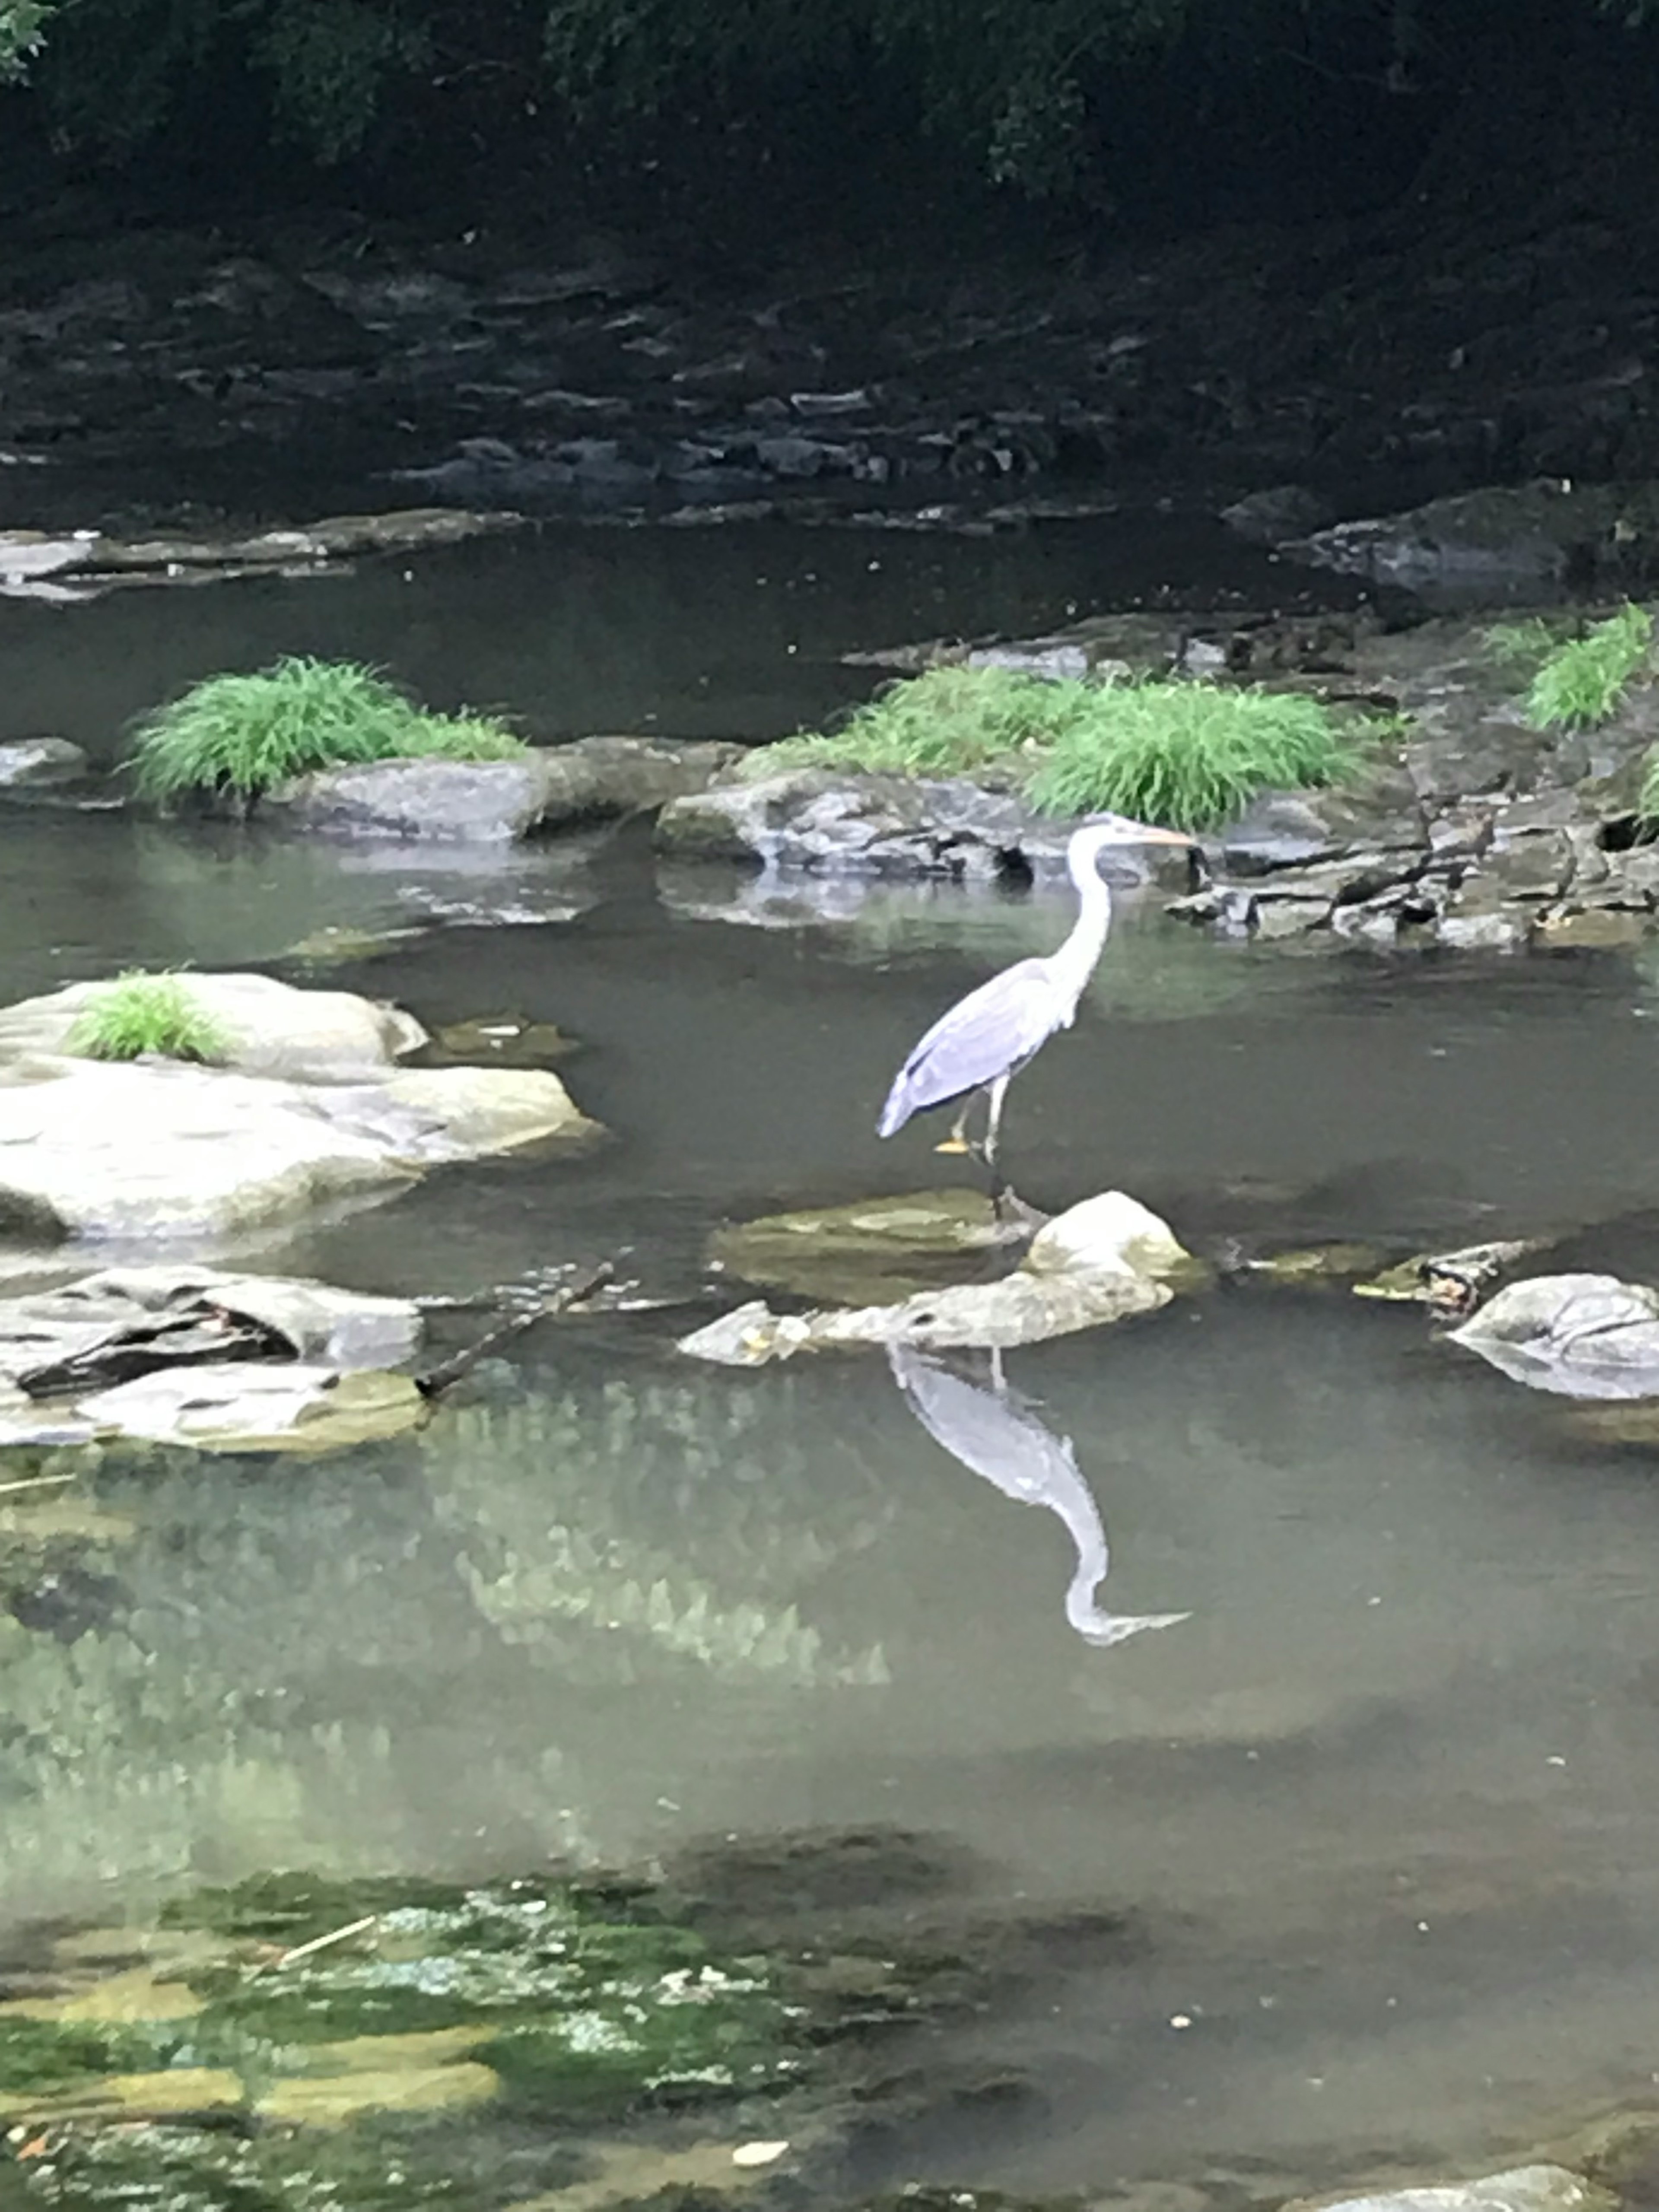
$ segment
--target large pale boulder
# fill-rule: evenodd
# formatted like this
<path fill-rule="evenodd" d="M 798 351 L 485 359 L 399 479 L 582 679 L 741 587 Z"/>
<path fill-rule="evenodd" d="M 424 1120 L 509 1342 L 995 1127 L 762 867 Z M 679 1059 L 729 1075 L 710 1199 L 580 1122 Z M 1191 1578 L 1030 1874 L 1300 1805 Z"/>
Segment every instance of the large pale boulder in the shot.
<path fill-rule="evenodd" d="M 252 973 L 181 979 L 224 1039 L 223 1063 L 210 1066 L 157 1059 L 106 1063 L 68 1052 L 76 1024 L 103 986 L 82 984 L 0 1010 L 0 1232 L 107 1237 L 219 1237 L 289 1218 L 352 1193 L 404 1182 L 430 1165 L 475 1158 L 546 1139 L 584 1140 L 596 1132 L 550 1071 L 500 1067 L 404 1068 L 396 1060 L 427 1041 L 423 1027 L 402 1009 L 344 993 L 300 989 Z"/>
<path fill-rule="evenodd" d="M 423 1169 L 556 1136 L 577 1141 L 595 1133 L 551 1072 L 497 1070 L 388 1071 L 378 1082 L 307 1085 L 175 1064 L 112 1064 L 45 1057 L 0 1066 L 0 1231 L 111 1238 L 223 1236 L 295 1216 L 343 1195 L 407 1182 Z"/>
<path fill-rule="evenodd" d="M 421 1023 L 398 1006 L 346 993 L 299 988 L 258 973 L 191 974 L 179 977 L 180 985 L 224 1037 L 226 1049 L 220 1065 L 241 1073 L 305 1082 L 334 1082 L 377 1073 L 427 1042 Z M 77 1022 L 110 987 L 107 982 L 82 982 L 0 1009 L 0 1065 L 25 1054 L 60 1054 L 67 1051 Z"/>
<path fill-rule="evenodd" d="M 1025 1271 L 1042 1277 L 1100 1270 L 1132 1273 L 1160 1281 L 1191 1270 L 1195 1263 L 1165 1222 L 1130 1195 L 1114 1190 L 1082 1201 L 1041 1225 L 1032 1240 L 1024 1264 Z"/>

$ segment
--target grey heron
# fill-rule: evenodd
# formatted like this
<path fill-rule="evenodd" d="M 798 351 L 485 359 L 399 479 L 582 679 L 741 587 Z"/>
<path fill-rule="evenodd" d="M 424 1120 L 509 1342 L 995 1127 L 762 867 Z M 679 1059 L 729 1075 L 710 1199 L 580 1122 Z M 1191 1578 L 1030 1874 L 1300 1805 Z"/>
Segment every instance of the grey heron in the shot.
<path fill-rule="evenodd" d="M 998 1355 L 992 1353 L 990 1388 L 970 1382 L 937 1360 L 912 1348 L 894 1344 L 887 1349 L 891 1374 L 916 1419 L 950 1455 L 1017 1502 L 1045 1506 L 1064 1522 L 1076 1551 L 1076 1566 L 1064 1601 L 1066 1620 L 1077 1633 L 1096 1645 L 1115 1645 L 1146 1631 L 1175 1626 L 1191 1618 L 1188 1612 L 1135 1616 L 1110 1613 L 1097 1601 L 1110 1565 L 1106 1532 L 1093 1494 L 1079 1468 L 1071 1439 L 1055 1435 L 1004 1381 Z"/>
<path fill-rule="evenodd" d="M 933 1025 L 913 1050 L 892 1085 L 877 1127 L 880 1138 L 893 1136 L 915 1114 L 948 1103 L 963 1102 L 951 1136 L 939 1150 L 973 1152 L 965 1131 L 974 1097 L 982 1091 L 988 1100 L 988 1127 L 981 1157 L 994 1173 L 1000 1121 L 1008 1084 L 1056 1030 L 1071 1026 L 1084 989 L 1099 960 L 1111 923 L 1111 895 L 1096 865 L 1101 852 L 1115 845 L 1146 844 L 1194 847 L 1191 836 L 1115 815 L 1101 815 L 1076 830 L 1067 844 L 1066 866 L 1081 902 L 1075 925 L 1064 943 L 1051 955 L 1021 960 L 967 994 Z"/>

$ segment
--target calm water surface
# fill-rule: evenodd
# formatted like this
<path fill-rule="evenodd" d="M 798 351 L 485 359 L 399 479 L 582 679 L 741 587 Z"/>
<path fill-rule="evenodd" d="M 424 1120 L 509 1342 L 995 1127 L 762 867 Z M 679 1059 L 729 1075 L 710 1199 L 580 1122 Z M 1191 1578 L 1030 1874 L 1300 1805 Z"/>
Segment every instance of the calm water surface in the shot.
<path fill-rule="evenodd" d="M 560 1024 L 581 1042 L 566 1078 L 614 1138 L 586 1162 L 502 1162 L 437 1176 L 408 1198 L 259 1247 L 252 1262 L 383 1289 L 459 1289 L 614 1251 L 673 1311 L 548 1328 L 412 1443 L 316 1464 L 110 1462 L 91 1486 L 100 1510 L 126 1521 L 117 1589 L 84 1594 L 85 1618 L 0 1640 L 4 1917 L 132 1905 L 189 1875 L 228 1877 L 276 1863 L 456 1871 L 571 1850 L 613 1862 L 726 1833 L 892 1823 L 948 1842 L 980 1907 L 1121 1913 L 1135 1937 L 1127 1960 L 1058 1976 L 960 2040 L 959 2057 L 1026 2074 L 1036 2100 L 882 2138 L 859 2179 L 1068 2187 L 1217 2165 L 1311 2173 L 1396 2153 L 1470 2157 L 1535 2140 L 1556 2118 L 1655 2078 L 1659 2020 L 1653 1808 L 1659 1789 L 1659 1498 L 1651 1451 L 1596 1442 L 1573 1417 L 1431 1340 L 1411 1311 L 1235 1282 L 1139 1323 L 1009 1356 L 1009 1379 L 1075 1456 L 1111 1547 L 1100 1606 L 1189 1619 L 1111 1647 L 1077 1633 L 1065 1605 L 1089 1518 L 1018 1504 L 943 1450 L 874 1358 L 734 1374 L 678 1359 L 672 1334 L 712 1308 L 704 1240 L 721 1218 L 938 1182 L 922 1132 L 878 1146 L 871 1122 L 894 1062 L 939 1006 L 994 965 L 1060 934 L 1064 905 L 895 891 L 810 927 L 773 929 L 733 878 L 664 877 L 636 832 L 483 872 L 43 811 L 0 812 L 1 982 L 8 997 L 140 959 L 276 964 L 319 927 L 422 922 L 424 933 L 330 978 L 402 1000 L 430 1023 L 505 1008 Z M 1659 995 L 1638 963 L 1562 960 L 1468 966 L 1298 957 L 1212 944 L 1144 913 L 1123 926 L 1082 1019 L 1017 1086 L 1006 1133 L 1021 1189 L 1048 1206 L 1121 1185 L 1204 1247 L 1337 1237 L 1455 1243 L 1513 1229 L 1584 1227 L 1582 1256 L 1638 1273 L 1659 1267 Z M 691 647 L 619 622 L 608 720 L 697 721 L 668 665 Z M 128 666 L 45 654 L 31 629 L 8 688 L 99 719 L 137 680 Z M 149 597 L 154 670 L 224 659 L 228 595 Z M 738 695 L 790 696 L 769 647 L 726 631 Z M 836 617 L 899 635 L 915 605 Z M 1072 592 L 1026 571 L 1027 616 Z M 492 905 L 532 918 L 467 927 Z"/>

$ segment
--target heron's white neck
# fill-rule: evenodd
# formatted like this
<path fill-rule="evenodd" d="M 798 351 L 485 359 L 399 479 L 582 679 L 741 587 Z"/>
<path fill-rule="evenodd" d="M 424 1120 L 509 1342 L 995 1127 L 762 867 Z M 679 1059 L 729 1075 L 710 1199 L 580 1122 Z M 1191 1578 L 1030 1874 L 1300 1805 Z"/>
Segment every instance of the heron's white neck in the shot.
<path fill-rule="evenodd" d="M 1068 870 L 1081 902 L 1078 919 L 1070 934 L 1052 957 L 1056 975 L 1065 982 L 1075 1005 L 1098 962 L 1109 930 L 1112 908 L 1110 893 L 1095 863 L 1100 847 L 1079 839 L 1074 840 L 1067 855 Z"/>

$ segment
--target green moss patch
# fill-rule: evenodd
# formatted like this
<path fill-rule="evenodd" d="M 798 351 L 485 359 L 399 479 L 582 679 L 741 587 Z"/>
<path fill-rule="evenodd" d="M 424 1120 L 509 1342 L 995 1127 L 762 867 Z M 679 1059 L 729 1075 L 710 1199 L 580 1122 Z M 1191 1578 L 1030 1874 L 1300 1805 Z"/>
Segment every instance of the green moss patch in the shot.
<path fill-rule="evenodd" d="M 537 1879 L 462 1891 L 425 1883 L 333 1884 L 284 1875 L 200 1895 L 173 1909 L 172 1922 L 293 1949 L 373 1914 L 372 1927 L 283 1966 L 250 1966 L 238 1959 L 191 1978 L 205 2007 L 191 2033 L 192 2063 L 231 2068 L 254 2081 L 312 2069 L 319 2047 L 462 2029 L 466 2056 L 498 2073 L 509 2101 L 521 2096 L 542 2111 L 613 2116 L 642 2102 L 755 2090 L 790 2076 L 791 2014 L 764 1967 L 719 1957 L 695 1932 L 647 1917 L 611 1917 L 567 1885 Z"/>
<path fill-rule="evenodd" d="M 800 2019 L 767 1961 L 726 1954 L 636 1894 L 616 1900 L 544 1877 L 464 1888 L 411 1880 L 347 1882 L 283 1874 L 179 1899 L 165 1916 L 171 1929 L 207 1933 L 223 1951 L 204 1966 L 175 1965 L 173 1980 L 155 1984 L 141 1967 L 70 1998 L 0 2014 L 0 2107 L 40 2149 L 21 2165 L 39 2202 L 301 2212 L 440 2203 L 488 2208 L 550 2186 L 550 2130 L 617 2122 L 639 2109 L 694 2105 L 780 2088 L 797 2078 L 803 2055 Z M 531 2145 L 534 2171 L 506 2185 L 503 2142 Z M 218 2126 L 206 2127 L 195 2084 L 212 2086 Z"/>
<path fill-rule="evenodd" d="M 743 765 L 749 779 L 808 766 L 926 777 L 969 777 L 1018 788 L 1041 810 L 1060 816 L 1109 810 L 1184 830 L 1210 829 L 1237 815 L 1262 790 L 1328 786 L 1359 765 L 1360 743 L 1322 702 L 1306 696 L 1184 681 L 1098 683 L 1047 679 L 1002 668 L 940 668 L 892 686 L 855 713 L 838 732 L 799 735 L 755 750 Z"/>
<path fill-rule="evenodd" d="M 200 682 L 139 723 L 129 762 L 139 794 L 163 805 L 189 795 L 228 797 L 245 805 L 283 780 L 318 770 L 403 758 L 433 757 L 481 761 L 515 758 L 526 752 L 525 744 L 499 720 L 471 714 L 449 716 L 428 713 L 375 672 L 360 665 L 289 656 L 254 674 L 222 674 Z"/>
<path fill-rule="evenodd" d="M 473 2136 L 449 2119 L 412 2125 L 365 2124 L 344 2130 L 131 2124 L 114 2129 L 79 2123 L 45 2130 L 33 2140 L 40 2146 L 17 2170 L 22 2204 L 128 2212 L 489 2212 L 534 2200 L 577 2178 L 580 2164 L 566 2145 L 543 2138 L 507 2146 Z"/>

